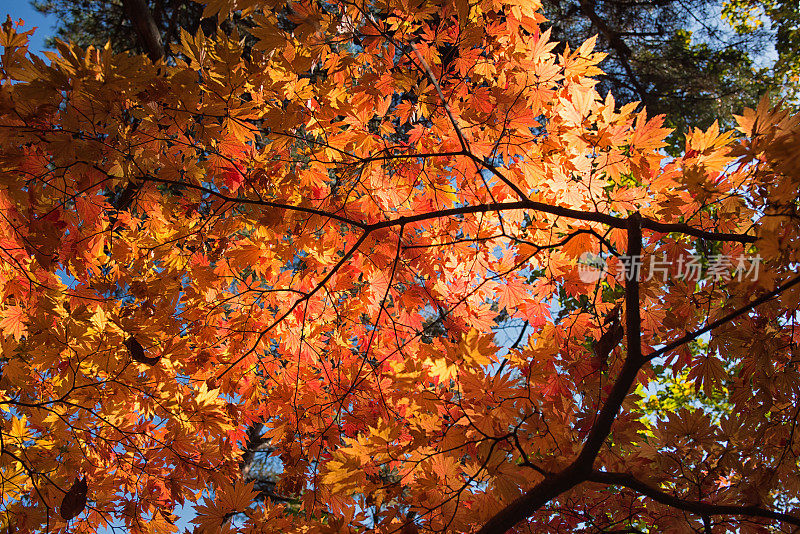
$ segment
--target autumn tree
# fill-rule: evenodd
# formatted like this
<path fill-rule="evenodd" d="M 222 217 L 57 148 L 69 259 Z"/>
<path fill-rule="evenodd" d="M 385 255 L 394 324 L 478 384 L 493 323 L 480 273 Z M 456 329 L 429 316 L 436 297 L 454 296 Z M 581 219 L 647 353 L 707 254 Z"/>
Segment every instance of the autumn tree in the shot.
<path fill-rule="evenodd" d="M 0 325 L 2 348 L 0 474 L 4 526 L 19 532 L 91 532 L 120 521 L 132 532 L 175 532 L 175 506 L 195 505 L 199 531 L 296 532 L 791 532 L 799 526 L 797 341 L 800 119 L 764 101 L 738 118 L 738 132 L 692 131 L 679 158 L 665 157 L 663 117 L 651 117 L 596 91 L 601 59 L 590 41 L 557 54 L 536 3 L 508 1 L 275 2 L 214 0 L 203 7 L 208 18 L 252 17 L 255 43 L 246 55 L 237 30 L 181 35 L 179 52 L 168 60 L 63 44 L 45 60 L 27 53 L 27 34 L 10 20 L 2 26 L 0 66 Z M 268 499 L 259 499 L 240 469 L 245 442 L 262 440 L 281 471 Z M 690 401 L 649 397 L 664 384 L 665 372 L 689 386 Z"/>

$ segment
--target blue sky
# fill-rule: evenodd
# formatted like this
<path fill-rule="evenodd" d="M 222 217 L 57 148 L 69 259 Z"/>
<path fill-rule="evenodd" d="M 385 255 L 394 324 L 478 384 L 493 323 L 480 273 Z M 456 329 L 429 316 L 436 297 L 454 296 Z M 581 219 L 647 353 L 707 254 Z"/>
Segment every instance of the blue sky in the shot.
<path fill-rule="evenodd" d="M 37 26 L 37 28 L 30 45 L 29 50 L 37 54 L 45 49 L 44 42 L 46 38 L 54 33 L 54 26 L 57 21 L 56 17 L 52 16 L 45 16 L 35 10 L 27 0 L 0 0 L 0 16 L 4 21 L 7 15 L 11 16 L 13 20 L 23 19 L 25 23 L 23 30 L 27 31 Z"/>

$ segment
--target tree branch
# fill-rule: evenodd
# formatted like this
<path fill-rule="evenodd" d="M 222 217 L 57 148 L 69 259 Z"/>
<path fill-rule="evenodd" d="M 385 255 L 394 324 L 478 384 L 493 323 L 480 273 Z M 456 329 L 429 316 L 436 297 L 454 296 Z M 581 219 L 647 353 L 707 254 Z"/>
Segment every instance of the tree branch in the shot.
<path fill-rule="evenodd" d="M 646 484 L 627 473 L 621 473 L 594 471 L 589 476 L 587 480 L 591 482 L 627 487 L 660 503 L 675 508 L 703 516 L 726 515 L 756 517 L 771 519 L 794 525 L 800 526 L 800 517 L 785 513 L 773 511 L 757 506 L 720 505 L 685 499 L 678 497 Z"/>
<path fill-rule="evenodd" d="M 575 463 L 581 471 L 588 472 L 609 434 L 623 402 L 635 380 L 639 370 L 646 361 L 642 356 L 641 345 L 641 325 L 638 269 L 632 268 L 632 272 L 626 273 L 625 291 L 626 343 L 627 353 L 621 370 L 608 397 L 600 410 Z M 642 249 L 641 218 L 639 213 L 634 213 L 628 219 L 628 257 L 640 258 Z"/>
<path fill-rule="evenodd" d="M 686 343 L 695 339 L 708 332 L 753 309 L 759 305 L 768 301 L 794 286 L 800 284 L 800 275 L 786 283 L 752 301 L 748 304 L 736 310 L 709 324 L 705 327 L 689 334 L 687 334 L 657 350 L 647 356 L 648 361 L 660 356 Z"/>
<path fill-rule="evenodd" d="M 151 13 L 145 0 L 123 0 L 123 4 L 139 38 L 140 42 L 147 52 L 149 57 L 154 63 L 163 57 L 165 54 L 160 33 Z"/>
<path fill-rule="evenodd" d="M 605 442 L 624 400 L 635 380 L 639 370 L 646 360 L 642 357 L 641 342 L 638 274 L 635 269 L 626 279 L 626 318 L 627 354 L 619 375 L 609 395 L 600 411 L 578 456 L 567 468 L 553 476 L 547 478 L 493 516 L 478 530 L 477 534 L 493 534 L 504 533 L 535 512 L 542 506 L 559 495 L 584 482 L 592 471 L 592 466 L 602 446 Z M 628 233 L 628 256 L 633 257 L 640 257 L 642 249 L 641 219 L 640 213 L 633 213 L 626 221 Z"/>
<path fill-rule="evenodd" d="M 160 33 L 147 4 L 145 0 L 122 0 L 124 8 L 136 31 L 140 44 L 144 47 L 153 63 L 165 56 Z M 115 209 L 124 210 L 128 208 L 141 188 L 141 183 L 129 181 L 115 204 Z"/>
<path fill-rule="evenodd" d="M 627 227 L 627 219 L 599 212 L 592 212 L 567 208 L 530 200 L 522 200 L 510 202 L 498 202 L 470 205 L 389 219 L 372 224 L 368 224 L 320 209 L 296 206 L 257 199 L 252 199 L 229 196 L 209 188 L 191 183 L 159 178 L 152 176 L 143 176 L 140 180 L 158 183 L 177 185 L 199 191 L 229 202 L 279 208 L 324 216 L 357 227 L 367 232 L 427 220 L 471 213 L 484 213 L 508 210 L 528 209 L 588 222 L 597 222 L 612 227 L 622 229 Z M 704 239 L 745 243 L 754 243 L 757 238 L 751 235 L 708 231 L 695 228 L 683 223 L 662 223 L 651 219 L 641 218 L 641 227 L 657 232 L 664 233 L 676 232 Z"/>
<path fill-rule="evenodd" d="M 438 95 L 442 101 L 446 113 L 456 133 L 464 155 L 470 158 L 477 164 L 486 168 L 512 189 L 519 199 L 528 199 L 527 195 L 515 184 L 492 165 L 487 162 L 482 160 L 473 154 L 463 133 L 454 116 L 437 80 L 427 62 L 412 42 L 411 47 L 422 66 L 424 71 L 436 90 Z"/>
<path fill-rule="evenodd" d="M 571 466 L 555 475 L 545 479 L 523 495 L 515 500 L 491 518 L 478 530 L 475 534 L 502 534 L 509 530 L 522 520 L 530 516 L 547 503 L 561 494 L 571 489 L 585 480 L 585 475 Z"/>
<path fill-rule="evenodd" d="M 634 72 L 630 62 L 632 51 L 620 37 L 620 33 L 611 29 L 606 23 L 597 13 L 594 8 L 595 3 L 591 0 L 580 0 L 580 6 L 583 13 L 606 39 L 611 47 L 615 51 L 621 65 L 636 90 L 645 103 L 649 103 L 650 99 L 650 94 L 641 83 Z"/>

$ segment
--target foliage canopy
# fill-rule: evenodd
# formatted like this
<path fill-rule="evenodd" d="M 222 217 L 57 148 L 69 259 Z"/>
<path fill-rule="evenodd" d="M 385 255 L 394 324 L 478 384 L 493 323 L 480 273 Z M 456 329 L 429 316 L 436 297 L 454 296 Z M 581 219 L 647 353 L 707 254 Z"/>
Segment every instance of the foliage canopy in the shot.
<path fill-rule="evenodd" d="M 602 73 L 592 41 L 556 54 L 536 3 L 504 0 L 270 2 L 214 0 L 205 5 L 205 16 L 252 15 L 255 43 L 246 55 L 237 31 L 181 36 L 179 51 L 168 61 L 61 43 L 47 61 L 27 54 L 27 34 L 8 20 L 0 34 L 0 341 L 2 348 L 0 474 L 4 523 L 20 532 L 90 531 L 121 520 L 131 532 L 175 532 L 174 506 L 196 502 L 198 530 L 259 532 L 600 532 L 787 532 L 800 525 L 797 426 L 800 383 L 796 346 L 800 118 L 763 103 L 739 116 L 739 132 L 692 131 L 679 158 L 665 157 L 663 120 L 597 94 L 595 77 Z M 251 428 L 260 428 L 281 468 L 271 499 L 259 503 L 240 466 Z M 656 403 L 646 396 L 670 377 L 703 393 L 704 403 L 681 400 L 681 389 Z M 680 277 L 680 257 L 706 266 L 706 278 Z M 609 269 L 587 277 L 586 253 L 602 257 Z M 642 277 L 624 277 L 624 258 L 642 259 Z M 744 261 L 748 275 L 723 262 Z"/>
<path fill-rule="evenodd" d="M 554 51 L 560 53 L 565 45 L 576 48 L 596 34 L 595 50 L 607 54 L 598 90 L 602 95 L 611 90 L 618 104 L 640 101 L 651 114 L 666 114 L 665 124 L 675 130 L 667 139 L 669 154 L 676 155 L 682 151 L 684 134 L 696 126 L 705 129 L 717 119 L 725 129 L 736 126 L 734 115 L 746 107 L 754 107 L 763 93 L 794 95 L 800 64 L 796 51 L 800 42 L 800 5 L 796 1 L 736 0 L 543 0 L 541 12 L 547 17 L 552 39 L 559 42 Z M 55 17 L 58 22 L 56 36 L 85 47 L 110 42 L 114 51 L 149 51 L 135 25 L 129 22 L 130 17 L 149 13 L 150 23 L 163 42 L 163 52 L 169 57 L 180 42 L 181 28 L 193 34 L 200 28 L 210 36 L 218 26 L 228 33 L 235 28 L 248 39 L 243 49 L 246 54 L 254 41 L 247 30 L 254 23 L 249 16 L 238 13 L 222 21 L 213 15 L 204 19 L 202 5 L 182 0 L 30 0 L 38 9 Z M 455 53 L 454 48 L 442 49 L 444 60 Z M 426 22 L 436 27 L 438 23 L 435 11 Z M 355 28 L 351 39 L 368 39 Z M 278 13 L 286 24 L 288 12 Z M 382 13 L 377 9 L 372 15 L 380 17 Z"/>

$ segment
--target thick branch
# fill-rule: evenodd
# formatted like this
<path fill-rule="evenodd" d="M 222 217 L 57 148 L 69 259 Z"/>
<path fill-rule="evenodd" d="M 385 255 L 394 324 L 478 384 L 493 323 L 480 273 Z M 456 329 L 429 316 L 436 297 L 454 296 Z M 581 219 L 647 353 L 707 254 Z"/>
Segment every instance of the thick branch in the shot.
<path fill-rule="evenodd" d="M 800 517 L 770 510 L 756 506 L 719 505 L 680 498 L 654 487 L 650 486 L 626 473 L 618 473 L 595 471 L 590 474 L 588 481 L 605 484 L 627 487 L 658 502 L 668 506 L 703 516 L 726 515 L 756 517 L 771 519 L 794 525 L 800 526 Z"/>
<path fill-rule="evenodd" d="M 269 440 L 262 436 L 263 428 L 263 424 L 259 423 L 254 423 L 247 427 L 246 433 L 247 439 L 239 465 L 242 478 L 246 480 L 250 478 L 250 473 L 253 466 L 253 462 L 255 458 L 255 453 L 269 448 Z"/>
<path fill-rule="evenodd" d="M 130 19 L 133 24 L 141 44 L 146 50 L 151 60 L 155 62 L 165 55 L 160 33 L 145 0 L 123 0 L 123 4 Z"/>
<path fill-rule="evenodd" d="M 547 478 L 522 496 L 511 503 L 485 523 L 476 534 L 497 534 L 504 533 L 535 512 L 542 506 L 559 495 L 585 481 L 592 470 L 592 466 L 601 448 L 609 434 L 623 402 L 635 381 L 639 370 L 645 361 L 641 351 L 641 342 L 638 271 L 633 269 L 626 278 L 626 320 L 627 354 L 619 375 L 608 397 L 603 405 L 576 460 L 568 467 L 557 474 Z M 628 233 L 628 255 L 632 258 L 640 256 L 642 251 L 641 216 L 635 212 L 626 221 Z"/>
<path fill-rule="evenodd" d="M 627 228 L 627 219 L 603 213 L 572 209 L 530 200 L 522 200 L 510 202 L 497 202 L 464 206 L 396 218 L 368 224 L 320 209 L 296 206 L 257 199 L 251 199 L 229 196 L 209 188 L 185 182 L 146 176 L 141 180 L 159 183 L 179 185 L 183 187 L 194 189 L 232 203 L 257 205 L 303 212 L 328 217 L 369 232 L 380 229 L 404 225 L 415 222 L 471 213 L 484 213 L 510 210 L 527 209 L 588 222 L 595 222 L 622 229 Z M 750 243 L 756 242 L 756 236 L 741 234 L 717 232 L 698 229 L 682 223 L 663 223 L 642 217 L 640 227 L 664 234 L 674 232 L 710 240 Z"/>
<path fill-rule="evenodd" d="M 478 530 L 476 534 L 502 534 L 514 527 L 520 521 L 530 516 L 542 506 L 585 480 L 585 474 L 571 467 L 559 473 L 542 481 L 491 518 Z"/>
<path fill-rule="evenodd" d="M 631 271 L 627 272 L 625 285 L 626 345 L 627 353 L 621 370 L 608 397 L 599 412 L 575 464 L 583 472 L 591 469 L 594 461 L 607 438 L 624 400 L 628 394 L 644 361 L 641 349 L 641 325 L 638 271 L 635 265 L 631 265 Z M 628 258 L 640 258 L 642 250 L 641 217 L 637 212 L 628 217 Z"/>
<path fill-rule="evenodd" d="M 602 18 L 597 13 L 594 8 L 594 2 L 590 0 L 580 0 L 581 10 L 592 23 L 603 35 L 609 43 L 615 50 L 621 59 L 629 57 L 633 53 L 627 45 L 620 37 L 619 33 L 612 30 Z"/>

